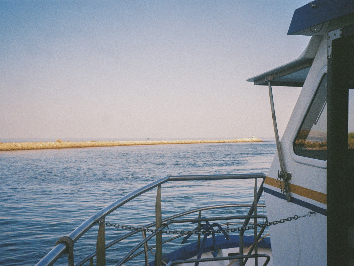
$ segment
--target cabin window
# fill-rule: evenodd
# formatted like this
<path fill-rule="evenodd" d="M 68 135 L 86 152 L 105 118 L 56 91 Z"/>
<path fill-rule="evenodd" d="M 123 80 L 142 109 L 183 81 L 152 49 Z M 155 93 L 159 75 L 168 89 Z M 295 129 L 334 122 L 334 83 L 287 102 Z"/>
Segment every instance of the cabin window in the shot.
<path fill-rule="evenodd" d="M 300 156 L 322 160 L 327 160 L 327 78 L 326 73 L 322 78 L 316 93 L 312 102 L 299 131 L 296 137 L 293 145 L 294 153 Z"/>

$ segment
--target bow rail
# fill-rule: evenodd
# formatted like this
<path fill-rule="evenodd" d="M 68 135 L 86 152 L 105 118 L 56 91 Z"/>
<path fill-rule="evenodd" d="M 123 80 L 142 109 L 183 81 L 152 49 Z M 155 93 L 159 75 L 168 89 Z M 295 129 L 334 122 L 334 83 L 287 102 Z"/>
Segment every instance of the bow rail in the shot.
<path fill-rule="evenodd" d="M 214 221 L 218 220 L 245 219 L 248 221 L 243 223 L 243 226 L 247 225 L 251 218 L 256 222 L 258 218 L 266 219 L 265 215 L 258 215 L 253 211 L 255 206 L 259 207 L 258 202 L 261 193 L 263 189 L 263 182 L 258 192 L 255 189 L 254 202 L 251 204 L 240 204 L 222 205 L 203 207 L 177 214 L 163 220 L 159 216 L 161 217 L 161 185 L 168 182 L 187 181 L 213 181 L 230 179 L 239 180 L 255 179 L 255 186 L 257 187 L 257 179 L 265 179 L 265 175 L 261 173 L 254 173 L 252 174 L 237 174 L 215 175 L 192 175 L 170 176 L 160 179 L 134 191 L 119 199 L 95 214 L 90 218 L 84 222 L 67 236 L 74 243 L 78 240 L 95 225 L 99 224 L 99 227 L 97 239 L 96 250 L 87 256 L 76 265 L 83 265 L 90 260 L 90 265 L 93 265 L 93 259 L 96 255 L 97 265 L 105 265 L 105 250 L 110 247 L 131 236 L 139 232 L 143 232 L 143 240 L 120 260 L 118 265 L 121 265 L 140 254 L 145 253 L 145 264 L 149 265 L 147 252 L 155 248 L 156 265 L 163 265 L 162 254 L 162 244 L 172 240 L 164 242 L 156 240 L 156 245 L 148 247 L 147 241 L 156 236 L 156 239 L 161 238 L 163 230 L 169 225 L 173 223 L 188 223 L 193 222 L 198 224 L 199 229 L 202 222 Z M 141 228 L 126 228 L 132 231 L 112 241 L 106 245 L 105 242 L 105 218 L 110 214 L 122 206 L 139 196 L 154 189 L 157 188 L 158 193 L 157 197 L 156 208 L 156 221 L 145 225 Z M 203 218 L 201 216 L 201 211 L 224 208 L 234 208 L 237 207 L 247 207 L 253 210 L 246 215 Z M 61 257 L 69 252 L 69 246 L 61 240 L 49 253 L 36 264 L 37 266 L 52 265 Z M 178 218 L 195 212 L 199 213 L 198 219 L 185 219 L 175 220 Z M 74 254 L 68 254 L 68 265 L 74 265 Z M 141 246 L 144 246 L 144 251 L 134 254 Z M 198 233 L 198 244 L 200 245 L 202 232 Z M 146 232 L 152 232 L 150 236 L 146 237 Z M 171 239 L 173 240 L 184 235 L 182 234 Z M 149 229 L 156 226 L 156 230 Z M 241 246 L 244 243 L 240 243 L 240 249 L 243 250 Z M 256 233 L 254 242 L 257 242 Z M 265 256 L 259 253 L 259 257 Z M 239 241 L 243 241 L 243 236 Z M 245 259 L 249 255 L 245 255 Z M 262 204 L 261 207 L 266 207 Z M 253 255 L 248 258 L 253 258 Z"/>

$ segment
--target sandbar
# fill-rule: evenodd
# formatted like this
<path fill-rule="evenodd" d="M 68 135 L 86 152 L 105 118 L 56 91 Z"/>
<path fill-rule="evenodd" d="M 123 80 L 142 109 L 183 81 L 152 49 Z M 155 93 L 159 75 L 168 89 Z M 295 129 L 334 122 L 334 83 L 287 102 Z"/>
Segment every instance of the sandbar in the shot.
<path fill-rule="evenodd" d="M 147 145 L 155 145 L 178 144 L 190 144 L 213 143 L 228 143 L 251 142 L 262 142 L 262 140 L 254 137 L 250 138 L 231 139 L 215 140 L 168 140 L 164 141 L 158 140 L 128 141 L 66 141 L 58 140 L 54 142 L 8 142 L 0 143 L 0 151 L 32 150 L 47 149 L 53 149 L 76 148 L 101 147 L 120 146 Z"/>

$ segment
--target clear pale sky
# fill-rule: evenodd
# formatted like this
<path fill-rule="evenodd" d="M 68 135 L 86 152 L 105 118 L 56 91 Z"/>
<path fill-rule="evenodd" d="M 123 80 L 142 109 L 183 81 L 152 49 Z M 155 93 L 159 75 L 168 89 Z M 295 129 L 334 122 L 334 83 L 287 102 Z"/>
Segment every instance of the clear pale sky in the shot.
<path fill-rule="evenodd" d="M 306 47 L 310 37 L 286 35 L 294 10 L 308 3 L 308 0 L 238 0 L 112 1 L 5 1 L 0 1 L 0 140 L 13 139 L 60 139 L 65 140 L 80 139 L 84 140 L 107 139 L 193 139 L 259 137 L 264 138 L 273 137 L 273 133 L 267 87 L 252 85 L 247 79 L 297 58 Z M 281 134 L 285 127 L 300 90 L 296 88 L 273 89 L 278 122 Z"/>

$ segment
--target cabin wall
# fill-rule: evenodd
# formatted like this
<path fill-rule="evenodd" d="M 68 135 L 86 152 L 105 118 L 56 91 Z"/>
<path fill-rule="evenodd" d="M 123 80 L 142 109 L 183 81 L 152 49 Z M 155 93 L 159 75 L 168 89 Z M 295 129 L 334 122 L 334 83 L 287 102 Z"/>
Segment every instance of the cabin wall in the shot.
<path fill-rule="evenodd" d="M 290 217 L 296 215 L 300 216 L 308 214 L 311 210 L 315 210 L 316 214 L 306 217 L 276 225 L 270 226 L 270 230 L 274 265 L 327 265 L 326 216 L 326 161 L 322 161 L 314 159 L 298 156 L 293 151 L 293 142 L 301 125 L 306 113 L 323 75 L 327 70 L 327 39 L 323 37 L 314 61 L 294 109 L 281 141 L 287 172 L 292 173 L 292 178 L 290 182 L 293 186 L 289 189 L 296 192 L 291 192 L 292 202 L 287 202 L 285 197 L 281 198 L 280 188 L 271 183 L 266 180 L 265 189 L 265 196 L 267 207 L 268 218 L 270 222 Z M 276 155 L 267 176 L 276 180 L 280 169 L 278 157 Z"/>

